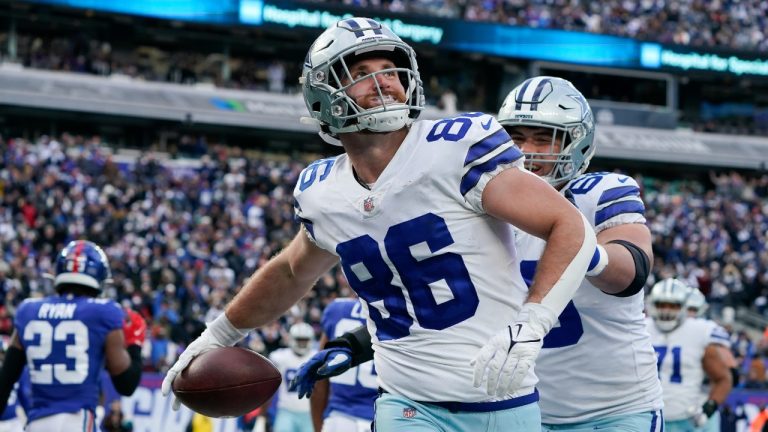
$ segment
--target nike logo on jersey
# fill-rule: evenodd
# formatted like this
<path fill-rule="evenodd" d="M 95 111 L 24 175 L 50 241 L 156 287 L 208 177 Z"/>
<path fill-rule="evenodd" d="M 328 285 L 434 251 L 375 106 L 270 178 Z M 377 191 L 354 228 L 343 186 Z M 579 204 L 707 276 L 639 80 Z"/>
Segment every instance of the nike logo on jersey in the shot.
<path fill-rule="evenodd" d="M 485 122 L 481 123 L 481 126 L 484 128 L 482 129 L 488 130 L 490 129 L 492 122 L 492 120 L 494 119 L 490 118 Z"/>
<path fill-rule="evenodd" d="M 620 177 L 618 180 L 619 182 L 623 184 L 624 183 L 630 178 L 627 177 Z"/>

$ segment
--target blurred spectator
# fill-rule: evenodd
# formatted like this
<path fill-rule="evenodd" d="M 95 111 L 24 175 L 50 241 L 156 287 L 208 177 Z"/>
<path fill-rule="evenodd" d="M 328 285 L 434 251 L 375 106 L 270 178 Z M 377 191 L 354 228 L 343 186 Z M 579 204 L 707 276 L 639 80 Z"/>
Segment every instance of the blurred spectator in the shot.
<path fill-rule="evenodd" d="M 745 387 L 755 389 L 762 389 L 766 387 L 766 371 L 765 362 L 761 354 L 754 354 L 750 362 Z"/>
<path fill-rule="evenodd" d="M 119 400 L 115 400 L 110 404 L 109 411 L 102 421 L 101 427 L 103 432 L 129 432 L 133 431 L 133 426 L 131 421 L 124 418 L 124 415 Z"/>

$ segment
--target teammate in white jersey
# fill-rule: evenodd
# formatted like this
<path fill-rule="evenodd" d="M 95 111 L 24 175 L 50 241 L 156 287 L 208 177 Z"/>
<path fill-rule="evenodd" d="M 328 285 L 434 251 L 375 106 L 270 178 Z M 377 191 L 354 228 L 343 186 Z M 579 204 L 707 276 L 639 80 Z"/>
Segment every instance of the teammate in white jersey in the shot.
<path fill-rule="evenodd" d="M 739 375 L 738 363 L 731 350 L 730 342 L 730 338 L 726 330 L 719 327 L 715 338 L 719 352 L 730 371 L 732 383 L 736 383 Z M 691 287 L 685 307 L 688 314 L 688 319 L 699 319 L 709 321 L 706 317 L 708 306 L 705 296 L 698 288 Z M 716 432 L 720 431 L 721 417 L 719 411 L 715 411 L 709 418 L 703 426 L 697 429 L 697 432 Z M 702 404 L 709 399 L 710 388 L 708 380 L 705 380 L 699 391 L 699 397 Z"/>
<path fill-rule="evenodd" d="M 272 430 L 276 432 L 313 432 L 309 401 L 299 398 L 296 392 L 289 389 L 289 384 L 301 364 L 308 360 L 315 353 L 311 346 L 314 340 L 314 331 L 309 324 L 301 322 L 292 325 L 289 330 L 290 340 L 290 347 L 275 350 L 269 356 L 270 360 L 275 364 L 284 379 L 278 391 L 277 398 L 277 409 Z"/>
<path fill-rule="evenodd" d="M 645 326 L 643 288 L 651 263 L 651 236 L 645 224 L 644 208 L 636 182 L 629 177 L 610 173 L 583 174 L 595 152 L 592 112 L 584 96 L 566 80 L 553 77 L 536 77 L 525 81 L 510 93 L 500 111 L 499 120 L 524 153 L 530 170 L 545 179 L 571 201 L 591 222 L 600 244 L 581 287 L 559 317 L 559 323 L 544 339 L 543 349 L 537 360 L 536 371 L 540 379 L 537 386 L 542 395 L 540 403 L 545 430 L 583 431 L 594 428 L 624 432 L 661 430 L 660 410 L 663 404 L 653 347 Z M 521 231 L 515 236 L 520 270 L 528 284 L 533 282 L 545 241 Z M 309 374 L 303 366 L 296 378 Z M 349 335 L 347 339 L 363 345 Z M 303 380 L 310 383 L 312 377 Z"/>
<path fill-rule="evenodd" d="M 693 432 L 706 424 L 708 420 L 725 400 L 732 387 L 731 375 L 720 348 L 728 339 L 724 330 L 712 321 L 687 317 L 686 304 L 691 289 L 679 279 L 665 279 L 654 285 L 649 297 L 647 327 L 651 335 L 657 355 L 658 370 L 664 393 L 665 432 Z M 700 396 L 701 385 L 706 375 L 709 380 L 710 389 L 706 401 L 702 403 Z M 719 425 L 715 424 L 713 430 L 719 430 Z"/>
<path fill-rule="evenodd" d="M 313 163 L 302 172 L 295 188 L 296 214 L 304 227 L 288 247 L 254 274 L 223 313 L 186 350 L 169 371 L 161 388 L 169 395 L 172 381 L 196 355 L 215 346 L 235 344 L 250 329 L 274 320 L 305 294 L 319 277 L 339 261 L 350 284 L 363 301 L 368 328 L 373 338 L 374 360 L 382 395 L 376 401 L 375 429 L 379 432 L 424 430 L 540 430 L 540 415 L 532 366 L 546 335 L 570 300 L 586 270 L 596 247 L 594 232 L 582 215 L 545 182 L 523 169 L 523 155 L 494 117 L 475 112 L 437 121 L 414 121 L 424 104 L 414 50 L 382 24 L 367 18 L 341 19 L 317 38 L 307 56 L 301 81 L 310 115 L 328 141 L 342 144 L 346 154 Z M 517 267 L 512 224 L 548 240 L 535 281 L 528 291 Z"/>
<path fill-rule="evenodd" d="M 654 352 L 645 324 L 643 288 L 652 264 L 652 244 L 638 185 L 631 177 L 608 172 L 584 173 L 595 151 L 593 115 L 588 102 L 570 82 L 556 77 L 541 76 L 527 79 L 510 92 L 499 111 L 498 119 L 525 154 L 527 168 L 546 180 L 572 202 L 590 222 L 597 236 L 599 253 L 580 288 L 559 318 L 559 325 L 548 334 L 536 365 L 544 430 L 589 430 L 593 427 L 603 430 L 648 432 L 661 429 L 660 411 L 663 405 Z M 519 233 L 516 240 L 523 275 L 529 283 L 536 270 L 545 241 L 525 233 Z"/>

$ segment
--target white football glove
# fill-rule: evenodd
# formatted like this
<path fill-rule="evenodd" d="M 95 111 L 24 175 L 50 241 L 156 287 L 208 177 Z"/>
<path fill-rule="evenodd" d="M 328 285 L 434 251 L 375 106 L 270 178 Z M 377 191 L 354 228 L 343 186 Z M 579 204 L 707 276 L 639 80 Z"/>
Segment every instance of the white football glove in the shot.
<path fill-rule="evenodd" d="M 557 319 L 557 314 L 547 307 L 536 303 L 525 303 L 522 308 L 515 322 L 498 333 L 487 343 L 483 347 L 471 362 L 474 367 L 474 386 L 480 388 L 487 369 L 487 393 L 491 396 L 500 397 L 513 392 L 520 386 L 539 353 L 543 344 L 543 338 L 554 325 Z"/>
<path fill-rule="evenodd" d="M 709 418 L 703 411 L 701 407 L 692 406 L 687 410 L 689 417 L 695 428 L 701 428 L 707 423 Z"/>
<path fill-rule="evenodd" d="M 207 327 L 197 339 L 190 343 L 182 353 L 174 364 L 168 371 L 162 383 L 161 390 L 163 396 L 167 396 L 171 393 L 173 380 L 184 370 L 195 357 L 205 352 L 218 347 L 233 346 L 247 334 L 250 329 L 238 329 L 233 326 L 224 313 L 217 318 L 213 322 L 207 323 Z M 174 396 L 172 407 L 174 411 L 178 410 L 181 404 L 179 400 Z"/>

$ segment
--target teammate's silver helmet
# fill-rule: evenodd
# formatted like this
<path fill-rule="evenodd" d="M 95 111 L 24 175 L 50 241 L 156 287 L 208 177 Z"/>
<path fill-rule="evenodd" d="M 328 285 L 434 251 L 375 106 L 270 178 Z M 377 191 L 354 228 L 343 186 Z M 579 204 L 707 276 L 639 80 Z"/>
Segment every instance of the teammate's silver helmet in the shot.
<path fill-rule="evenodd" d="M 659 330 L 666 332 L 672 331 L 676 328 L 683 322 L 687 315 L 687 311 L 685 307 L 691 290 L 685 283 L 677 279 L 669 278 L 656 283 L 651 290 L 649 297 L 648 311 Z M 659 308 L 657 305 L 661 303 L 668 304 L 679 305 L 679 309 Z"/>
<path fill-rule="evenodd" d="M 291 338 L 290 343 L 290 347 L 297 355 L 302 356 L 307 354 L 311 349 L 311 344 L 314 339 L 314 331 L 309 324 L 303 322 L 299 322 L 292 325 L 289 330 L 289 334 Z"/>
<path fill-rule="evenodd" d="M 370 18 L 351 18 L 338 21 L 318 37 L 312 45 L 306 57 L 301 78 L 305 102 L 312 118 L 321 126 L 321 136 L 328 142 L 338 145 L 337 134 L 366 130 L 376 132 L 390 132 L 411 124 L 419 115 L 425 104 L 422 87 L 414 50 L 387 27 Z M 382 105 L 366 110 L 359 105 L 347 94 L 347 90 L 356 83 L 392 71 L 396 72 L 405 90 L 406 101 L 387 101 L 377 81 L 376 86 Z M 390 59 L 396 67 L 355 78 L 351 76 L 349 69 L 353 62 L 367 57 L 384 57 Z"/>
<path fill-rule="evenodd" d="M 706 299 L 704 295 L 700 290 L 695 288 L 691 288 L 691 291 L 687 300 L 685 307 L 689 312 L 693 312 L 695 317 L 702 317 L 706 312 L 708 305 Z"/>
<path fill-rule="evenodd" d="M 552 129 L 552 144 L 548 153 L 525 153 L 526 165 L 536 163 L 554 163 L 553 171 L 544 177 L 552 186 L 557 186 L 568 181 L 584 172 L 595 153 L 594 136 L 594 122 L 591 107 L 582 95 L 569 81 L 557 77 L 541 76 L 526 80 L 511 91 L 507 96 L 501 107 L 497 120 L 508 129 L 515 126 L 547 127 Z M 559 135 L 562 141 L 562 150 L 556 146 L 556 139 Z M 545 157 L 557 156 L 556 162 Z"/>

